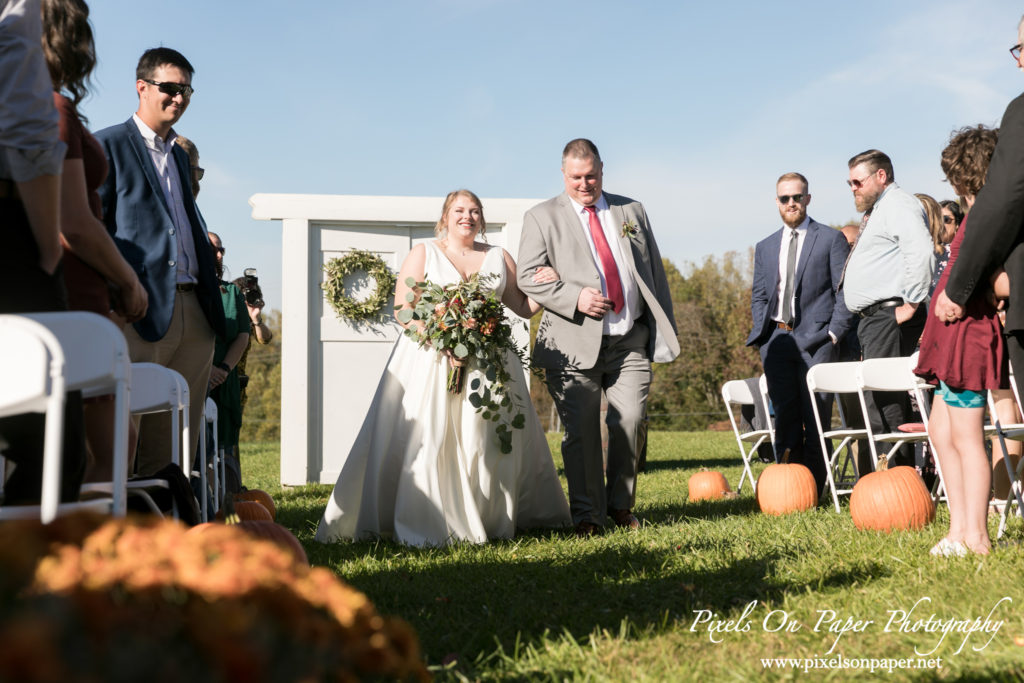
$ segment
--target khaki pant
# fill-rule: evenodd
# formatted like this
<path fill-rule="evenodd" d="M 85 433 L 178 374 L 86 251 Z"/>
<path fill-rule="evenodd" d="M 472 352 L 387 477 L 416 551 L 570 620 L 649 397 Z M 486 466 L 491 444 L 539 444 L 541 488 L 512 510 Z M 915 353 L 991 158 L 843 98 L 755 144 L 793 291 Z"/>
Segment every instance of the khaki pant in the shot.
<path fill-rule="evenodd" d="M 214 350 L 215 335 L 207 320 L 194 292 L 180 292 L 176 293 L 174 310 L 169 328 L 163 338 L 155 342 L 149 342 L 142 339 L 130 324 L 125 329 L 131 360 L 135 362 L 152 362 L 174 370 L 183 376 L 188 384 L 190 395 L 189 419 L 190 433 L 187 456 L 182 464 L 186 473 L 190 472 L 199 437 L 203 432 L 201 417 L 206 398 Z M 139 425 L 138 418 L 133 418 L 139 431 L 139 442 L 136 460 L 136 473 L 141 476 L 150 476 L 172 462 L 171 445 L 171 417 L 169 413 L 157 413 L 143 416 Z"/>

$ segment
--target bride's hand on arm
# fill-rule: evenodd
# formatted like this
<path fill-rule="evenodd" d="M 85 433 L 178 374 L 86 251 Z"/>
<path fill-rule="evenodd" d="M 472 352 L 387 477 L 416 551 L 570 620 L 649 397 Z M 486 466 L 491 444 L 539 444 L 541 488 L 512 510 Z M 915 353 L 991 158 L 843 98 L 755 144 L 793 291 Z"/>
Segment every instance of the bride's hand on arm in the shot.
<path fill-rule="evenodd" d="M 531 277 L 533 282 L 539 284 L 545 284 L 554 282 L 560 279 L 556 270 L 550 266 L 541 266 L 536 269 Z"/>
<path fill-rule="evenodd" d="M 406 283 L 406 279 L 411 278 L 417 282 L 423 281 L 425 274 L 425 257 L 426 251 L 424 245 L 420 244 L 413 247 L 404 261 L 398 274 L 394 299 L 397 306 L 402 307 L 395 310 L 395 317 L 399 324 L 406 328 L 413 324 L 423 328 L 423 322 L 414 320 L 404 324 L 397 316 L 399 310 L 413 308 L 419 296 Z M 412 302 L 407 301 L 407 296 L 410 292 L 415 296 Z"/>

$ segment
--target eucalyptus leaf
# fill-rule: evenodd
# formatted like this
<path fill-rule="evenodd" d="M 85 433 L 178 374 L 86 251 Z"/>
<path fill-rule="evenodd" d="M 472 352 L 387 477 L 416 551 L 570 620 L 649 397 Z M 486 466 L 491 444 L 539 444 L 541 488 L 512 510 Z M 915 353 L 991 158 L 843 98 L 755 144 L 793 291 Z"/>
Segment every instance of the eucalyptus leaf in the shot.
<path fill-rule="evenodd" d="M 486 379 L 490 382 L 494 382 L 496 378 L 496 373 L 495 368 L 492 366 L 487 368 L 485 373 Z"/>
<path fill-rule="evenodd" d="M 469 351 L 465 345 L 460 342 L 454 347 L 453 352 L 457 358 L 464 358 L 469 355 Z"/>
<path fill-rule="evenodd" d="M 479 390 L 481 383 L 479 377 L 474 377 L 470 383 L 470 388 L 474 391 Z"/>
<path fill-rule="evenodd" d="M 410 303 L 414 302 L 416 298 L 414 293 L 412 292 L 407 292 L 405 296 L 405 300 Z"/>
<path fill-rule="evenodd" d="M 480 408 L 482 402 L 480 394 L 474 393 L 468 394 L 468 399 L 471 405 L 475 408 Z"/>
<path fill-rule="evenodd" d="M 411 277 L 407 277 L 405 280 L 405 284 L 409 287 L 412 288 L 416 287 L 418 283 L 415 279 Z"/>
<path fill-rule="evenodd" d="M 405 308 L 398 311 L 396 317 L 401 323 L 406 324 L 412 321 L 414 317 L 414 313 L 412 309 Z"/>

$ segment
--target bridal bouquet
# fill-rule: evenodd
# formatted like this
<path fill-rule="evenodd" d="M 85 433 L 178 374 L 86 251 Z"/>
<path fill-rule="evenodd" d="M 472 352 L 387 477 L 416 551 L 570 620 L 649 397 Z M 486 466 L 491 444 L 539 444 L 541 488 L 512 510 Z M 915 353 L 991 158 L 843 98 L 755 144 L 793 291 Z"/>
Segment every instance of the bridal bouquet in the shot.
<path fill-rule="evenodd" d="M 447 388 L 450 393 L 462 393 L 468 362 L 475 362 L 481 369 L 487 382 L 474 378 L 470 385 L 469 402 L 484 419 L 499 422 L 502 411 L 512 418 L 496 427 L 503 454 L 511 452 L 512 429 L 522 429 L 526 420 L 516 397 L 510 393 L 510 376 L 505 364 L 506 351 L 511 352 L 522 364 L 526 362 L 524 352 L 516 345 L 502 305 L 495 292 L 483 287 L 498 276 L 493 274 L 481 276 L 477 273 L 465 281 L 443 286 L 426 281 L 418 282 L 409 277 L 405 283 L 413 290 L 406 295 L 407 302 L 416 304 L 411 308 L 396 307 L 398 318 L 404 325 L 416 320 L 422 324 L 407 326 L 405 334 L 419 342 L 421 346 L 430 345 L 438 352 L 464 363 L 449 365 Z"/>

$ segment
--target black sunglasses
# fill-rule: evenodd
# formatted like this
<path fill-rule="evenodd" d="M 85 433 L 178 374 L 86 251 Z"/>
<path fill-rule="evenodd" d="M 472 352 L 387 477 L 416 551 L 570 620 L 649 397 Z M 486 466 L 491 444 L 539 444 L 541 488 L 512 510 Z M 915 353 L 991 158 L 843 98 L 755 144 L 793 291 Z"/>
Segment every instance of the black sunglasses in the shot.
<path fill-rule="evenodd" d="M 227 252 L 226 251 L 226 247 L 225 249 L 222 245 L 221 247 L 213 247 L 213 250 L 217 253 L 222 255 Z"/>
<path fill-rule="evenodd" d="M 778 200 L 780 204 L 785 205 L 789 203 L 791 199 L 797 203 L 801 203 L 806 194 L 795 194 L 793 195 L 787 195 L 779 196 Z"/>
<path fill-rule="evenodd" d="M 147 83 L 156 86 L 161 92 L 172 97 L 182 95 L 185 99 L 189 99 L 195 91 L 190 85 L 186 85 L 169 82 L 159 82 L 148 79 L 141 79 Z"/>
<path fill-rule="evenodd" d="M 196 174 L 196 179 L 201 180 L 204 178 L 205 170 L 203 167 L 193 166 L 192 169 Z"/>
<path fill-rule="evenodd" d="M 1011 55 L 1015 61 L 1019 61 L 1021 52 L 1022 46 L 1021 44 L 1017 44 L 1009 49 Z"/>

